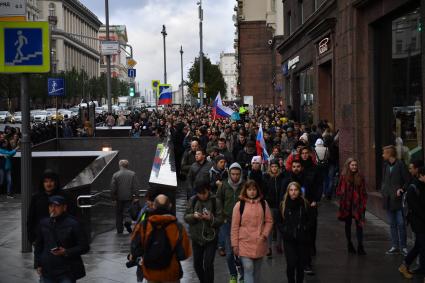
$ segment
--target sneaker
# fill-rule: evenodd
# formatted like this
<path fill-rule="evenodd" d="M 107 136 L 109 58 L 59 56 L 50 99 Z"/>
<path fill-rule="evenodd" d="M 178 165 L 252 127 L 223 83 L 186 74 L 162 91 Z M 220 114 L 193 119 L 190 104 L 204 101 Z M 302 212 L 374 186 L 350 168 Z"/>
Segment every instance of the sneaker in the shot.
<path fill-rule="evenodd" d="M 14 198 L 16 197 L 11 194 L 7 194 L 7 199 L 16 199 Z"/>
<path fill-rule="evenodd" d="M 229 283 L 239 283 L 237 281 L 237 277 L 235 276 L 231 276 L 230 279 Z"/>
<path fill-rule="evenodd" d="M 402 248 L 401 250 L 401 254 L 406 257 L 408 254 L 408 249 L 406 248 Z"/>
<path fill-rule="evenodd" d="M 412 279 L 413 277 L 413 276 L 409 271 L 406 265 L 405 264 L 401 264 L 399 268 L 398 267 L 398 271 L 402 274 L 404 278 L 408 279 Z"/>
<path fill-rule="evenodd" d="M 270 247 L 268 250 L 267 257 L 271 258 L 272 256 L 272 250 Z"/>
<path fill-rule="evenodd" d="M 399 253 L 399 252 L 398 248 L 394 247 L 392 247 L 385 253 L 388 255 L 400 254 Z"/>
<path fill-rule="evenodd" d="M 360 255 L 366 255 L 366 253 L 363 246 L 361 245 L 359 245 L 357 250 L 357 254 Z"/>
<path fill-rule="evenodd" d="M 312 268 L 311 266 L 308 266 L 304 268 L 304 273 L 308 275 L 314 275 L 315 273 Z"/>
<path fill-rule="evenodd" d="M 123 225 L 125 226 L 128 233 L 131 234 L 132 232 L 131 223 L 127 222 Z"/>

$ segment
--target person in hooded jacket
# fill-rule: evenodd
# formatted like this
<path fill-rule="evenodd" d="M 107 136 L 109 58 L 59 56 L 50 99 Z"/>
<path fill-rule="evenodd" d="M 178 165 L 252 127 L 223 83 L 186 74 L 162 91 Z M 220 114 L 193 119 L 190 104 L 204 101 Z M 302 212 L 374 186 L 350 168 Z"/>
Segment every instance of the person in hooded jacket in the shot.
<path fill-rule="evenodd" d="M 265 198 L 271 210 L 274 222 L 277 223 L 279 212 L 279 207 L 282 194 L 282 190 L 285 176 L 281 171 L 279 165 L 279 160 L 275 159 L 271 161 L 267 174 L 264 175 Z M 281 246 L 282 242 L 281 234 L 279 230 L 276 225 L 272 226 L 276 236 L 276 249 L 279 255 L 283 251 Z M 273 233 L 271 233 L 268 240 L 269 246 L 268 256 L 272 256 L 272 248 Z"/>
<path fill-rule="evenodd" d="M 216 251 L 218 236 L 218 232 L 223 220 L 221 204 L 214 194 L 210 192 L 209 182 L 197 184 L 195 187 L 196 194 L 189 200 L 184 217 L 185 222 L 189 224 L 189 232 L 192 240 L 193 260 L 195 271 L 201 283 L 214 283 L 214 260 Z"/>
<path fill-rule="evenodd" d="M 237 271 L 233 252 L 231 246 L 231 225 L 232 221 L 233 209 L 239 198 L 241 191 L 243 183 L 243 172 L 241 166 L 237 163 L 233 163 L 229 168 L 229 178 L 223 182 L 223 185 L 218 189 L 217 193 L 217 197 L 220 201 L 222 205 L 223 209 L 224 224 L 222 226 L 223 232 L 225 236 L 225 247 L 226 251 L 227 263 L 230 275 L 230 283 L 237 283 Z"/>
<path fill-rule="evenodd" d="M 283 236 L 283 241 L 285 254 L 287 265 L 287 277 L 288 283 L 304 283 L 304 269 L 308 262 L 310 253 L 309 248 L 309 243 L 311 239 L 310 234 L 314 219 L 311 215 L 309 202 L 302 196 L 301 185 L 296 182 L 291 182 L 288 186 L 283 200 L 280 205 L 280 210 L 278 222 L 278 226 Z"/>
<path fill-rule="evenodd" d="M 254 180 L 259 186 L 262 193 L 263 195 L 264 193 L 265 188 L 264 186 L 262 166 L 262 160 L 261 156 L 255 156 L 252 158 L 251 165 L 251 170 L 249 170 L 248 177 L 249 180 Z"/>
<path fill-rule="evenodd" d="M 231 240 L 232 247 L 235 255 L 240 257 L 242 262 L 244 273 L 244 283 L 261 283 L 261 270 L 262 258 L 267 255 L 268 245 L 267 240 L 271 232 L 273 225 L 273 220 L 271 212 L 267 202 L 263 200 L 263 196 L 259 186 L 254 180 L 249 180 L 243 186 L 241 193 L 239 197 L 240 201 L 236 203 L 232 213 Z"/>
<path fill-rule="evenodd" d="M 64 192 L 60 189 L 59 176 L 51 170 L 46 170 L 43 175 L 40 181 L 39 187 L 39 191 L 32 196 L 29 208 L 27 222 L 28 239 L 30 243 L 34 243 L 36 239 L 37 229 L 39 225 L 41 219 L 49 217 L 49 204 L 48 197 L 55 195 L 59 195 L 64 196 Z"/>

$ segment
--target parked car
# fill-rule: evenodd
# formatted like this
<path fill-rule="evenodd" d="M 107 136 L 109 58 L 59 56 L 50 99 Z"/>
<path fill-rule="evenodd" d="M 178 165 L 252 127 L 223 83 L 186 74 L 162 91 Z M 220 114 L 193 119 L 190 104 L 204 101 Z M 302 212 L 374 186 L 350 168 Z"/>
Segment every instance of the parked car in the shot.
<path fill-rule="evenodd" d="M 4 123 L 11 122 L 12 116 L 10 112 L 8 111 L 0 111 L 0 122 Z"/>
<path fill-rule="evenodd" d="M 13 115 L 12 119 L 12 123 L 21 123 L 22 121 L 22 113 L 20 112 L 15 112 Z"/>
<path fill-rule="evenodd" d="M 49 113 L 45 110 L 41 110 L 34 113 L 34 122 L 37 123 L 47 122 L 50 118 Z"/>

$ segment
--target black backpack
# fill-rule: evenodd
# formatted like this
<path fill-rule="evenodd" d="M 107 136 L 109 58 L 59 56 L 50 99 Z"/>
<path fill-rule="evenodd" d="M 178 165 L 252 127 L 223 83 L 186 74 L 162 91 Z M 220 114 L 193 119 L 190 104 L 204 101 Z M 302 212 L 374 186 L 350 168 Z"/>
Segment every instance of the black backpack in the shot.
<path fill-rule="evenodd" d="M 239 209 L 240 215 L 240 221 L 239 226 L 241 226 L 242 216 L 244 211 L 245 205 L 245 201 L 241 200 L 240 201 L 240 205 Z M 262 200 L 260 202 L 263 210 L 263 214 L 265 217 L 266 204 L 264 199 L 260 199 Z"/>
<path fill-rule="evenodd" d="M 143 255 L 143 265 L 149 269 L 158 270 L 167 268 L 170 264 L 174 254 L 175 254 L 175 249 L 172 249 L 169 239 L 166 232 L 166 227 L 171 224 L 176 224 L 178 228 L 179 235 L 177 243 L 176 248 L 181 244 L 182 238 L 182 231 L 181 233 L 182 226 L 177 221 L 174 221 L 164 224 L 151 223 L 152 227 L 152 230 L 147 240 L 142 242 L 146 243 Z M 144 235 L 145 237 L 147 223 L 147 219 L 143 224 L 144 228 Z"/>

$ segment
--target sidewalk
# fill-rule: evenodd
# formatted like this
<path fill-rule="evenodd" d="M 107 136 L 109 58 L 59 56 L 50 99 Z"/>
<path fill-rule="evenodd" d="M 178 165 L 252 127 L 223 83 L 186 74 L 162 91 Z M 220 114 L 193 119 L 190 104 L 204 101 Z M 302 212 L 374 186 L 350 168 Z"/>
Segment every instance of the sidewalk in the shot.
<path fill-rule="evenodd" d="M 347 255 L 344 231 L 344 225 L 336 219 L 336 207 L 334 203 L 323 203 L 319 209 L 319 225 L 317 245 L 317 255 L 314 268 L 317 273 L 315 276 L 306 276 L 306 283 L 343 283 L 360 282 L 364 283 L 397 282 L 406 282 L 423 283 L 423 277 L 404 281 L 396 269 L 402 260 L 402 256 L 389 256 L 384 253 L 390 247 L 388 226 L 382 221 L 367 213 L 367 223 L 365 227 L 365 248 L 368 255 L 363 257 Z M 21 283 L 38 282 L 36 274 L 32 267 L 32 254 L 20 254 L 20 205 L 19 200 L 7 200 L 2 196 L 0 200 L 0 254 L 2 261 L 0 268 L 0 283 L 16 282 Z M 91 252 L 83 258 L 86 264 L 87 277 L 77 282 L 103 283 L 122 282 L 135 282 L 135 268 L 129 270 L 125 266 L 126 257 L 128 250 L 128 234 L 118 235 L 113 231 L 97 236 L 91 246 Z M 273 259 L 264 259 L 263 268 L 263 283 L 287 282 L 284 256 L 274 254 Z M 228 282 L 228 275 L 224 257 L 217 256 L 215 263 L 215 282 L 222 283 Z M 198 282 L 190 260 L 183 263 L 184 275 L 182 283 Z M 178 213 L 179 219 L 183 211 L 184 200 L 178 200 Z M 355 235 L 355 229 L 353 225 L 353 235 Z"/>

